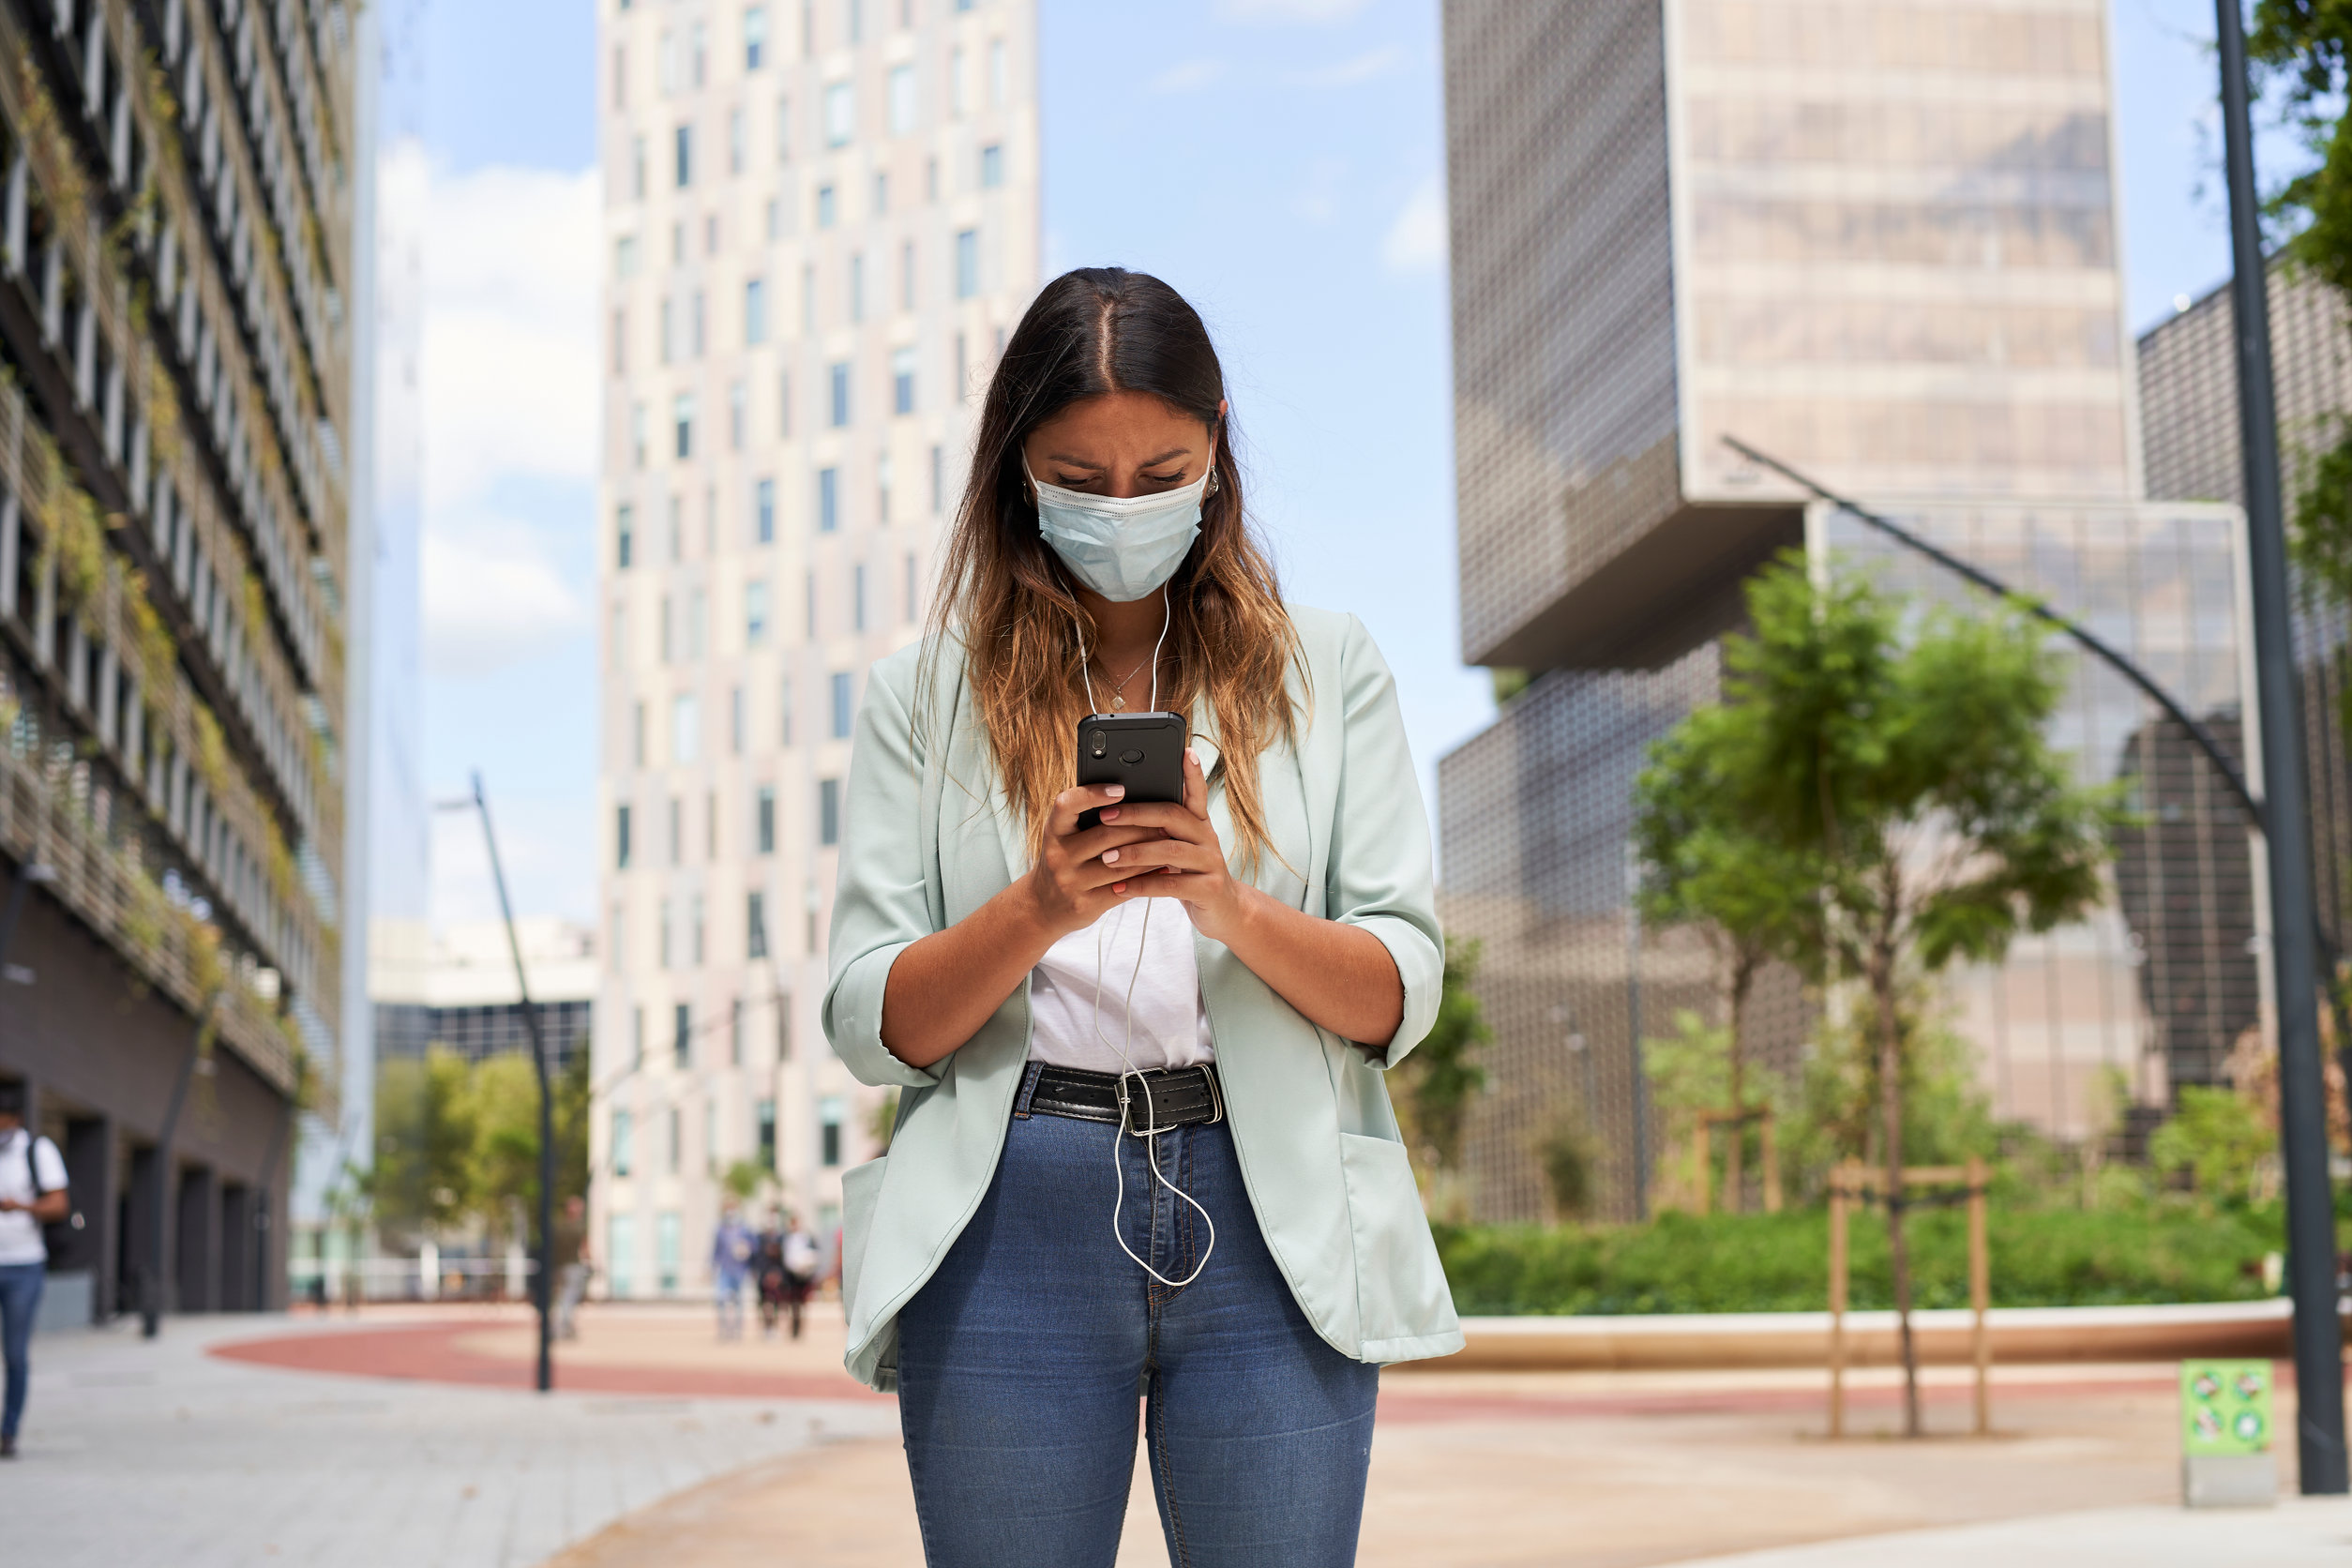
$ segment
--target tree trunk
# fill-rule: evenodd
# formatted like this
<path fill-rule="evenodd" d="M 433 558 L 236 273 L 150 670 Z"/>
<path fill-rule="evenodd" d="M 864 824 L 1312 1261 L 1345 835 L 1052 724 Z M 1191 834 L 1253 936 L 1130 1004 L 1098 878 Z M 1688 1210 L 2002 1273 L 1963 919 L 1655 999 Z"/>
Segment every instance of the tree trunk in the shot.
<path fill-rule="evenodd" d="M 1744 1097 L 1744 1064 L 1743 1050 L 1744 1018 L 1756 964 L 1754 956 L 1744 950 L 1734 957 L 1730 991 L 1728 1057 L 1729 1108 L 1736 1118 L 1746 1111 Z M 1726 1150 L 1726 1210 L 1736 1214 L 1744 1211 L 1743 1153 L 1747 1127 L 1743 1121 L 1735 1120 L 1729 1123 L 1730 1137 Z M 1700 1171 L 1701 1182 L 1708 1180 L 1711 1173 Z"/>
<path fill-rule="evenodd" d="M 1914 1439 L 1922 1435 L 1916 1349 L 1910 1318 L 1911 1286 L 1905 1222 L 1907 1193 L 1904 1179 L 1900 1029 L 1895 990 L 1895 956 L 1892 942 L 1882 938 L 1871 949 L 1869 980 L 1878 1016 L 1880 1101 L 1892 1284 L 1905 1381 L 1905 1436 Z"/>

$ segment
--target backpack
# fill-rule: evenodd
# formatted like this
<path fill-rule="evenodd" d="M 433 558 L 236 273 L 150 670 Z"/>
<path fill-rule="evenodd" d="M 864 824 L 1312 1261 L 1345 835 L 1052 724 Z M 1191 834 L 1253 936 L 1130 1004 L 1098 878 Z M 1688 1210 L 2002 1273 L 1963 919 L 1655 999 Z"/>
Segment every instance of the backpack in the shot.
<path fill-rule="evenodd" d="M 60 1165 L 64 1163 L 62 1153 L 53 1142 L 36 1133 L 28 1126 L 23 1129 L 22 1156 L 25 1162 L 27 1180 L 36 1202 L 53 1191 L 69 1190 L 69 1184 L 64 1188 L 47 1188 L 42 1185 L 37 1152 L 40 1143 L 49 1142 L 53 1152 L 57 1152 Z M 45 1252 L 53 1263 L 72 1243 L 71 1232 L 82 1229 L 84 1222 L 80 1213 L 70 1209 L 66 1217 L 57 1221 L 38 1222 Z"/>

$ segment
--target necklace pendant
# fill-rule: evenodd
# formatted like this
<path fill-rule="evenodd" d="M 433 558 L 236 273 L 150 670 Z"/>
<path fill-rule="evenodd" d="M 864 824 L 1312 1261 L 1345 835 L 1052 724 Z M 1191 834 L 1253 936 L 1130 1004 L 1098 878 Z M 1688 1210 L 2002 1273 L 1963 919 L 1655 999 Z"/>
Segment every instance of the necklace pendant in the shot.
<path fill-rule="evenodd" d="M 1124 705 L 1123 697 L 1120 694 L 1114 692 L 1109 702 L 1109 708 L 1114 713 L 1123 711 Z"/>

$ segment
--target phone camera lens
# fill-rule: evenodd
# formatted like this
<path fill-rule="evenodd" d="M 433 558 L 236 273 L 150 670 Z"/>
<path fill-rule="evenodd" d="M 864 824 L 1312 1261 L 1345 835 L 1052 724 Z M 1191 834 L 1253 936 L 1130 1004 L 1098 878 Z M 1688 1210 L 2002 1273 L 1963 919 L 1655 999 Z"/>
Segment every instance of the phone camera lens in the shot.
<path fill-rule="evenodd" d="M 1097 730 L 1090 732 L 1090 746 L 1092 756 L 1097 760 L 1107 755 L 1107 739 L 1103 731 Z"/>

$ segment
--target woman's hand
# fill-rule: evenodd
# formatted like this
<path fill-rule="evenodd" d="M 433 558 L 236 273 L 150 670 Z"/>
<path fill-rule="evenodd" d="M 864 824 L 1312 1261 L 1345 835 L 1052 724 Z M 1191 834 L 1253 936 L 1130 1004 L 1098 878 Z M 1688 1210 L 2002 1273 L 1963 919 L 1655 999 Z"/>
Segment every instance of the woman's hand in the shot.
<path fill-rule="evenodd" d="M 1040 859 L 1023 881 L 1033 921 L 1046 936 L 1047 944 L 1075 931 L 1084 929 L 1125 897 L 1132 862 L 1122 857 L 1134 853 L 1133 846 L 1161 837 L 1161 828 L 1140 824 L 1133 816 L 1142 807 L 1122 807 L 1124 786 L 1077 786 L 1055 796 Z M 1085 810 L 1101 808 L 1100 826 L 1081 830 L 1077 822 Z"/>
<path fill-rule="evenodd" d="M 1257 890 L 1232 878 L 1216 831 L 1208 815 L 1205 778 L 1196 755 L 1187 748 L 1184 758 L 1184 800 L 1180 803 L 1137 803 L 1122 809 L 1121 822 L 1156 830 L 1155 836 L 1129 846 L 1115 847 L 1101 854 L 1106 868 L 1128 880 L 1110 882 L 1109 889 L 1116 897 L 1166 897 L 1182 900 L 1196 929 L 1212 940 L 1233 945 Z"/>

